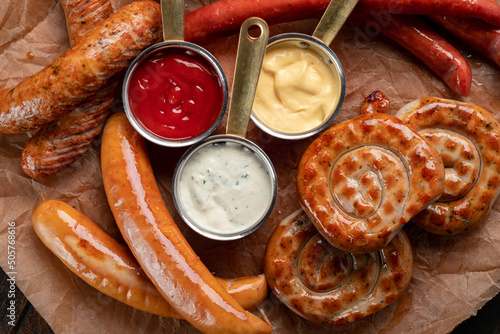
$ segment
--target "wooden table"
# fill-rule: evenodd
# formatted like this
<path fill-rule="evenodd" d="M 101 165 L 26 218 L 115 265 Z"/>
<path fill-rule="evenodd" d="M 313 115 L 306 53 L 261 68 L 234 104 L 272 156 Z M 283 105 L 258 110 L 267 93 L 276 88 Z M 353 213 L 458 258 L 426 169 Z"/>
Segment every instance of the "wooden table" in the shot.
<path fill-rule="evenodd" d="M 0 297 L 1 307 L 0 314 L 2 320 L 0 324 L 0 333 L 9 334 L 30 334 L 34 333 L 39 334 L 49 334 L 54 333 L 50 327 L 19 290 L 16 290 L 15 296 L 16 314 L 15 327 L 9 325 L 9 321 L 7 308 L 10 299 L 8 297 L 8 286 L 7 281 L 8 277 L 3 270 L 0 270 L 0 276 L 1 288 Z M 490 301 L 479 311 L 477 315 L 466 320 L 455 329 L 451 334 L 470 334 L 474 333 L 483 334 L 500 334 L 500 293 L 495 298 Z"/>

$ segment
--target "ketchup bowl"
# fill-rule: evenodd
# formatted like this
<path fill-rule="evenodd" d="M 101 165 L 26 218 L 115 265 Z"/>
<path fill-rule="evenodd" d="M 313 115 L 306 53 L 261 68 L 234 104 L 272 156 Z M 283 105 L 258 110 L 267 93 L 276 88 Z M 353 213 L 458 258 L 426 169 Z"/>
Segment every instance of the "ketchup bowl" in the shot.
<path fill-rule="evenodd" d="M 146 49 L 132 62 L 125 75 L 122 91 L 124 110 L 133 127 L 144 137 L 155 144 L 171 147 L 180 147 L 192 145 L 208 137 L 220 124 L 224 116 L 228 103 L 228 83 L 222 67 L 212 54 L 203 48 L 195 44 L 178 40 L 173 40 L 156 44 Z"/>

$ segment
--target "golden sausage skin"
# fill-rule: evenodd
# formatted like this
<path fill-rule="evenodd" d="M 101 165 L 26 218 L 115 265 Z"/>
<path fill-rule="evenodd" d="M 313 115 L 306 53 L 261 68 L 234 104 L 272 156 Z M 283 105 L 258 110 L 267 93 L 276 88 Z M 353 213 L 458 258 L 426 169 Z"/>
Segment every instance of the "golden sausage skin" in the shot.
<path fill-rule="evenodd" d="M 124 112 L 111 115 L 104 128 L 101 147 L 101 165 L 105 190 L 110 207 L 124 239 L 144 271 L 166 300 L 189 322 L 199 330 L 205 333 L 271 333 L 272 327 L 250 312 L 243 310 L 240 306 L 215 279 L 190 246 L 173 220 L 159 191 L 146 149 L 145 139 L 136 132 L 129 122 Z"/>
<path fill-rule="evenodd" d="M 395 301 L 406 291 L 411 278 L 413 267 L 413 259 L 410 243 L 404 232 L 399 232 L 388 245 L 380 251 L 368 254 L 355 254 L 343 252 L 329 244 L 318 232 L 303 210 L 297 210 L 282 221 L 274 230 L 267 245 L 264 262 L 265 275 L 272 292 L 291 310 L 310 321 L 323 322 L 330 326 L 341 326 L 362 318 L 383 308 Z"/>
<path fill-rule="evenodd" d="M 67 29 L 69 36 L 71 45 L 78 43 L 82 38 L 98 24 L 109 17 L 113 12 L 110 0 L 60 0 L 65 16 Z"/>
<path fill-rule="evenodd" d="M 71 111 L 73 107 L 84 99 L 100 90 L 106 83 L 110 77 L 128 66 L 129 62 L 134 58 L 145 48 L 157 41 L 161 36 L 161 20 L 160 7 L 156 2 L 149 0 L 139 0 L 125 6 L 91 31 L 77 44 L 71 47 L 44 69 L 21 82 L 12 88 L 0 90 L 0 133 L 23 133 L 37 129 L 41 126 L 54 120 Z"/>
<path fill-rule="evenodd" d="M 140 310 L 165 317 L 182 319 L 178 312 L 173 309 L 161 295 L 144 273 L 128 248 L 114 239 L 82 213 L 64 202 L 55 200 L 44 200 L 32 213 L 32 223 L 36 233 L 44 244 L 74 273 L 88 284 L 105 294 L 121 302 Z M 265 298 L 267 294 L 267 286 L 263 275 L 229 279 L 216 278 L 219 282 L 245 309 L 254 310 Z"/>
<path fill-rule="evenodd" d="M 49 177 L 58 173 L 67 167 L 88 150 L 96 136 L 101 134 L 105 121 L 111 110 L 119 80 L 112 78 L 107 82 L 103 88 L 76 105 L 71 111 L 53 122 L 43 125 L 28 141 L 23 148 L 21 165 L 24 172 L 34 178 L 42 178 Z M 112 8 L 109 0 L 60 0 L 64 11 L 71 45 L 78 43 L 91 30 L 107 18 L 112 15 Z"/>
<path fill-rule="evenodd" d="M 301 204 L 320 233 L 335 247 L 349 253 L 370 253 L 384 248 L 406 223 L 428 205 L 434 201 L 444 192 L 444 168 L 443 163 L 436 149 L 419 135 L 393 115 L 379 113 L 367 113 L 333 126 L 311 143 L 304 153 L 299 164 L 297 175 L 297 187 Z"/>
<path fill-rule="evenodd" d="M 474 104 L 433 97 L 425 97 L 411 102 L 401 108 L 396 115 L 407 125 L 415 130 L 436 147 L 444 163 L 446 172 L 445 181 L 445 191 L 439 199 L 411 220 L 429 232 L 442 235 L 454 235 L 462 233 L 476 227 L 485 220 L 493 204 L 500 194 L 500 126 L 497 120 L 487 111 Z"/>

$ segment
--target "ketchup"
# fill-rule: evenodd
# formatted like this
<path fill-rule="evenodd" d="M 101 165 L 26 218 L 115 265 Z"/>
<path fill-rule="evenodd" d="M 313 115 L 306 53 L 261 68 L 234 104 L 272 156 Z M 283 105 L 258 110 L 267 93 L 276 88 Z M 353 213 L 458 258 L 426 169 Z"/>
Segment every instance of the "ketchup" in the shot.
<path fill-rule="evenodd" d="M 180 49 L 170 48 L 152 54 L 142 61 L 137 67 L 131 77 L 128 91 L 130 108 L 140 122 L 151 131 L 162 137 L 173 140 L 183 140 L 193 138 L 207 131 L 218 119 L 223 103 L 223 92 L 222 85 L 218 76 L 207 61 L 196 55 L 191 55 Z"/>

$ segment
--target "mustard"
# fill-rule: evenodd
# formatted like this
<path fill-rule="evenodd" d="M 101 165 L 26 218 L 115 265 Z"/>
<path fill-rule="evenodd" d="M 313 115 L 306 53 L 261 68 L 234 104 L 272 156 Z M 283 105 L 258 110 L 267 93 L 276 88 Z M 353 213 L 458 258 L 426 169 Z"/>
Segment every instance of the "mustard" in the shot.
<path fill-rule="evenodd" d="M 252 112 L 259 121 L 274 131 L 289 134 L 295 134 L 307 132 L 318 127 L 335 111 L 340 95 L 340 80 L 330 67 L 316 51 L 310 48 L 301 48 L 291 43 L 284 42 L 271 47 L 266 51 L 257 88 Z"/>

